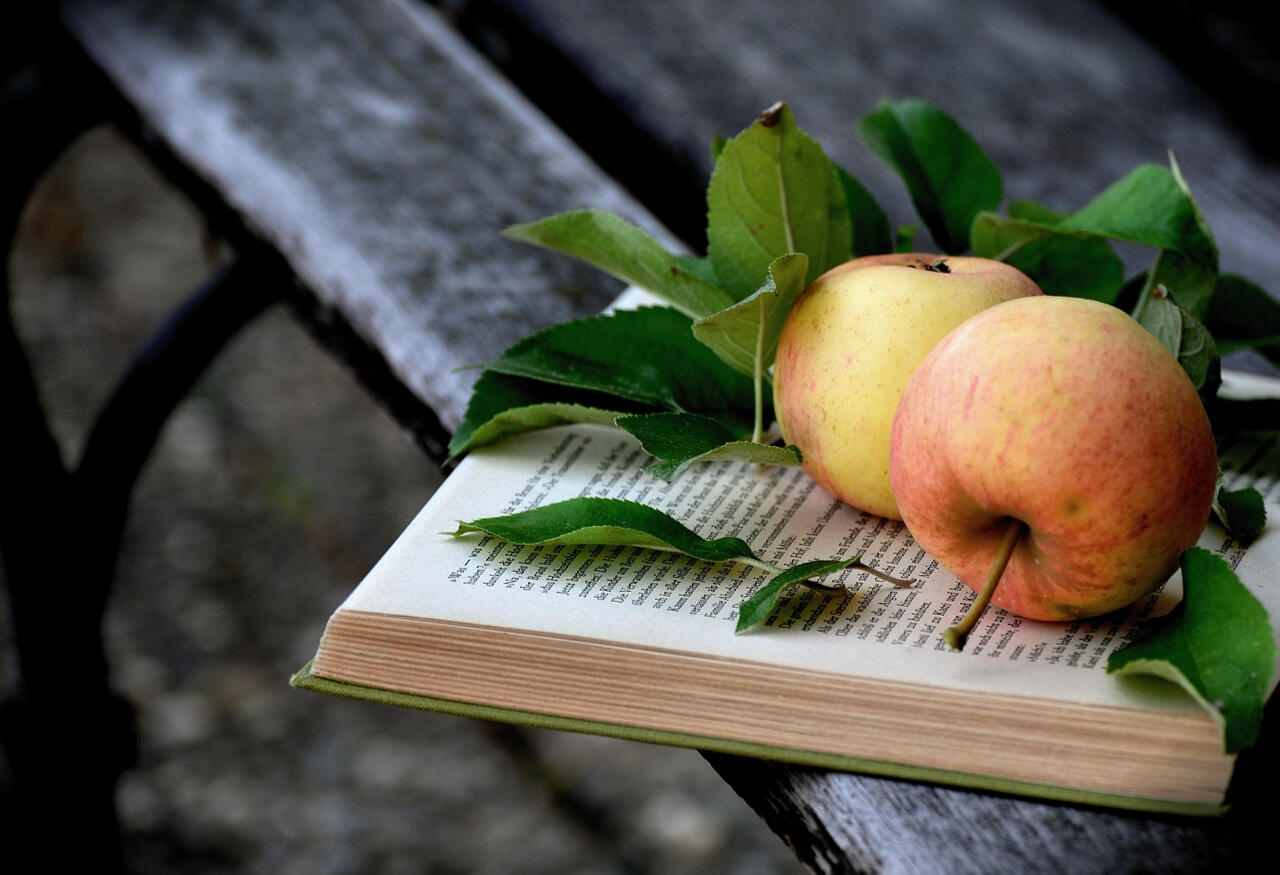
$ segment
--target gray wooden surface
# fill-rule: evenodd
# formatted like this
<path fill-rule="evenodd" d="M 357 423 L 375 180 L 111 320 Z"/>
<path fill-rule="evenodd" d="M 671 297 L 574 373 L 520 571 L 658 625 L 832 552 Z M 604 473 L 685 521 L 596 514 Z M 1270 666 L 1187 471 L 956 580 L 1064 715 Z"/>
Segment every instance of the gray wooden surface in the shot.
<path fill-rule="evenodd" d="M 503 227 L 574 204 L 602 207 L 655 223 L 483 62 L 430 9 L 411 2 L 326 3 L 301 15 L 296 4 L 241 2 L 85 2 L 68 3 L 65 22 L 133 104 L 159 140 L 220 195 L 250 231 L 282 252 L 317 300 L 341 313 L 363 337 L 383 352 L 395 374 L 451 427 L 460 419 L 474 374 L 454 369 L 482 362 L 518 336 L 551 321 L 597 312 L 620 288 L 587 270 L 500 237 Z"/>
<path fill-rule="evenodd" d="M 356 338 L 385 358 L 390 374 L 450 428 L 458 422 L 473 374 L 453 369 L 483 360 L 537 326 L 597 310 L 618 288 L 597 274 L 499 238 L 501 227 L 570 207 L 601 206 L 657 227 L 647 212 L 457 36 L 434 10 L 405 0 L 308 5 L 168 0 L 76 1 L 65 6 L 64 24 L 136 111 L 157 145 L 226 204 L 241 229 L 285 255 L 313 303 L 308 312 L 342 318 Z M 589 3 L 566 0 L 514 11 L 552 34 L 603 92 L 682 161 L 706 170 L 705 143 L 714 131 L 733 133 L 776 98 L 790 100 L 800 121 L 881 198 L 896 221 L 909 221 L 905 197 L 854 141 L 851 122 L 882 95 L 930 97 L 976 131 L 1006 175 L 1007 193 L 1069 209 L 1141 161 L 1160 161 L 1172 144 L 1220 239 L 1225 267 L 1264 281 L 1278 268 L 1280 184 L 1276 170 L 1254 159 L 1210 103 L 1152 51 L 1093 7 L 1073 0 L 968 4 L 962 20 L 941 3 L 847 6 L 814 2 Z M 1256 804 L 1223 821 L 1162 819 L 1010 799 L 943 788 L 717 756 L 711 762 L 816 871 L 1199 871 L 1218 867 L 1247 844 Z M 454 14 L 476 15 L 455 2 Z"/>

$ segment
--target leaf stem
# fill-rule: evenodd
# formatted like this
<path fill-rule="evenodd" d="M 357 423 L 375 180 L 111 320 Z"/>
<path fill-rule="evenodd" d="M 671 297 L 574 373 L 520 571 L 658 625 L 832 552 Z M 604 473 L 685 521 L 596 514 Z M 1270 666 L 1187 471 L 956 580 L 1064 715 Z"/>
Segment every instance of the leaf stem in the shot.
<path fill-rule="evenodd" d="M 912 579 L 897 578 L 886 574 L 860 561 L 856 561 L 845 567 L 865 572 L 876 578 L 898 587 L 914 587 L 916 582 Z M 777 574 L 783 573 L 785 569 L 758 558 L 737 557 L 735 561 Z M 809 581 L 810 584 L 829 589 L 835 588 Z"/>
<path fill-rule="evenodd" d="M 1139 320 L 1148 303 L 1148 299 L 1155 286 L 1158 272 L 1165 249 L 1159 249 L 1145 279 L 1143 287 L 1140 292 L 1131 315 L 1135 320 Z"/>
<path fill-rule="evenodd" d="M 944 639 L 948 646 L 955 650 L 961 650 L 969 633 L 989 603 L 1011 557 L 1015 548 L 1026 530 L 1026 524 L 1020 520 L 1011 518 L 996 552 L 995 559 L 983 586 L 969 610 L 963 618 L 944 633 Z"/>
<path fill-rule="evenodd" d="M 916 582 L 914 579 L 909 579 L 899 578 L 888 575 L 860 562 L 857 562 L 850 566 L 854 569 L 867 572 L 872 576 L 898 587 L 910 588 L 915 586 Z"/>
<path fill-rule="evenodd" d="M 754 423 L 751 441 L 760 444 L 763 432 L 763 350 L 766 321 L 765 298 L 762 294 L 759 299 L 759 324 L 757 330 L 754 360 Z"/>
<path fill-rule="evenodd" d="M 1033 242 L 1043 239 L 1046 235 L 1036 235 L 1032 234 L 1022 238 L 1009 246 L 1004 250 L 994 256 L 992 260 L 1005 261 L 1010 257 L 1021 249 Z"/>
<path fill-rule="evenodd" d="M 789 208 L 787 198 L 787 191 L 781 158 L 777 166 L 777 176 L 780 198 L 780 207 L 781 217 L 786 239 L 788 253 L 796 252 L 794 235 L 789 214 Z"/>
<path fill-rule="evenodd" d="M 770 572 L 776 575 L 783 573 L 784 569 L 779 567 L 759 558 L 742 556 L 744 557 L 735 557 L 735 561 Z"/>

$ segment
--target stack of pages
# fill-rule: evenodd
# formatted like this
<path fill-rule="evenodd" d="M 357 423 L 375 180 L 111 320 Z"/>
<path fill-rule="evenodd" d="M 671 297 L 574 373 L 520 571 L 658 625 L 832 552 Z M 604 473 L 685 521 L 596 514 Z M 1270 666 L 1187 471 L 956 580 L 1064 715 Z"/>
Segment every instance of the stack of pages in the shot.
<path fill-rule="evenodd" d="M 651 460 L 627 433 L 598 426 L 561 426 L 510 439 L 468 456 L 330 620 L 314 660 L 293 678 L 299 687 L 452 713 L 1075 801 L 1157 811 L 1208 812 L 1220 809 L 1233 767 L 1214 719 L 1177 685 L 1157 678 L 1107 675 L 1107 656 L 1130 640 L 1139 621 L 1169 611 L 1181 596 L 1179 576 L 1130 611 L 1067 624 L 1038 623 L 990 608 L 959 653 L 943 645 L 941 633 L 964 613 L 974 594 L 920 549 L 901 524 L 859 513 L 822 491 L 799 469 L 719 463 L 696 465 L 670 485 L 642 471 Z M 736 608 L 768 575 L 756 568 L 634 547 L 584 546 L 519 547 L 485 535 L 451 536 L 459 521 L 505 514 L 581 495 L 633 499 L 666 511 L 705 538 L 738 535 L 761 557 L 778 565 L 862 554 L 864 562 L 888 574 L 917 580 L 917 588 L 901 589 L 852 569 L 823 580 L 844 584 L 842 592 L 796 588 L 764 626 L 735 635 Z M 1200 544 L 1223 556 L 1276 620 L 1280 617 L 1280 536 L 1272 525 L 1245 550 L 1212 524 Z M 1278 520 L 1280 447 L 1260 440 L 1228 454 L 1233 486 L 1255 483 Z"/>

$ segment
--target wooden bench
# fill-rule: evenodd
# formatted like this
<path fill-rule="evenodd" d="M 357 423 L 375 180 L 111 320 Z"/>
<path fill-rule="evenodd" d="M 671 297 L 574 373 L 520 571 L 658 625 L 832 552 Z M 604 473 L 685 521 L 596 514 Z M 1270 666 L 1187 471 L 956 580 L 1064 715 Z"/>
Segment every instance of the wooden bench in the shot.
<path fill-rule="evenodd" d="M 1257 154 L 1216 103 L 1104 10 L 1079 0 L 987 3 L 959 15 L 942 2 L 854 11 L 822 2 L 587 3 L 457 2 L 440 11 L 412 0 L 352 0 L 299 7 L 239 0 L 210 4 L 160 0 L 70 0 L 59 11 L 29 99 L 13 100 L 9 117 L 38 122 L 9 200 L 84 120 L 106 116 L 134 136 L 236 246 L 240 260 L 189 305 L 109 406 L 98 446 L 117 444 L 120 420 L 150 409 L 122 469 L 101 482 L 93 467 L 70 478 L 48 456 L 38 427 L 3 430 L 5 457 L 34 452 L 46 480 L 95 496 L 119 511 L 163 416 L 226 337 L 269 302 L 283 297 L 439 462 L 449 431 L 459 422 L 474 374 L 454 369 L 483 360 L 539 326 L 599 310 L 619 288 L 592 271 L 501 238 L 503 227 L 572 207 L 602 207 L 697 248 L 710 136 L 735 133 L 775 99 L 789 100 L 801 124 L 871 189 L 898 222 L 912 215 L 901 189 L 854 140 L 852 123 L 882 96 L 924 96 L 944 107 L 977 134 L 1005 175 L 1007 193 L 1069 210 L 1140 162 L 1161 160 L 1172 145 L 1216 232 L 1226 268 L 1266 282 L 1280 267 L 1280 170 Z M 1236 809 L 1219 822 L 1130 815 L 717 755 L 709 761 L 814 871 L 1201 871 L 1219 868 L 1263 844 L 1261 790 L 1277 746 L 1265 743 L 1244 760 Z M 95 633 L 110 576 L 111 533 L 82 569 L 90 597 L 70 628 L 88 642 L 76 653 L 24 641 L 25 709 L 5 738 L 11 756 L 32 753 L 14 781 L 28 788 L 48 776 L 97 786 L 69 811 L 104 825 L 90 840 L 110 843 L 110 781 L 128 755 L 91 746 L 52 762 L 53 740 L 71 743 L 66 721 L 87 712 L 107 720 L 121 709 L 106 693 L 105 667 Z M 39 513 L 4 517 L 5 556 L 16 624 L 33 631 L 64 605 L 29 586 L 40 529 L 57 519 L 58 504 L 34 485 L 20 495 Z M 30 815 L 67 815 L 66 793 L 35 792 Z M 59 702 L 58 688 L 73 669 L 84 679 L 85 701 Z M 17 342 L 5 336 L 6 372 L 23 370 Z M 495 68 L 459 31 L 503 66 Z"/>

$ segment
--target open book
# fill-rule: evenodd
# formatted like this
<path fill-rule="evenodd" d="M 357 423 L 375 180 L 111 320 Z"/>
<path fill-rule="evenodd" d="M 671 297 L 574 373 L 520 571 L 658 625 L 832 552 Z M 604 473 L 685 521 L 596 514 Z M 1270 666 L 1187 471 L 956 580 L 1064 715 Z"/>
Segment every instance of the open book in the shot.
<path fill-rule="evenodd" d="M 961 616 L 975 595 L 919 548 L 901 524 L 859 513 L 827 494 L 798 469 L 719 463 L 696 465 L 670 485 L 641 471 L 650 460 L 628 434 L 599 426 L 562 426 L 513 438 L 468 456 L 328 623 L 314 660 L 292 679 L 297 687 L 473 716 L 1061 799 L 1150 810 L 1206 813 L 1220 809 L 1232 769 L 1216 723 L 1179 686 L 1158 679 L 1105 674 L 1108 655 L 1130 639 L 1139 620 L 1168 611 L 1180 597 L 1179 577 L 1126 613 L 1065 624 L 1037 623 L 990 608 L 959 653 L 944 646 L 941 633 Z M 736 607 L 768 576 L 756 568 L 631 547 L 586 546 L 519 547 L 485 536 L 451 537 L 458 521 L 503 514 L 577 496 L 628 498 L 663 509 L 706 538 L 739 535 L 763 558 L 783 566 L 859 553 L 876 569 L 920 583 L 904 590 L 852 569 L 823 580 L 844 583 L 844 592 L 796 588 L 763 627 L 735 636 Z M 1223 555 L 1276 619 L 1280 619 L 1280 535 L 1272 524 L 1246 551 L 1211 524 L 1201 544 Z M 1259 442 L 1235 454 L 1235 487 L 1249 481 L 1260 487 L 1276 520 L 1280 444 Z"/>

